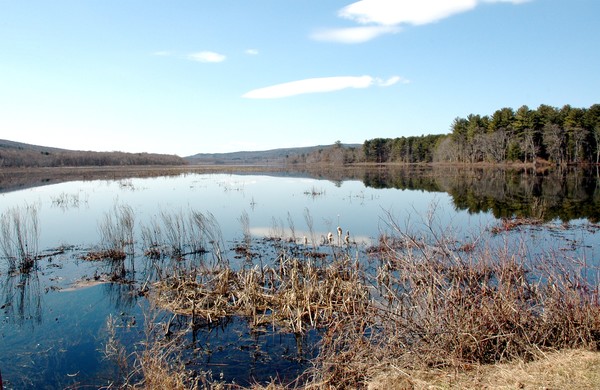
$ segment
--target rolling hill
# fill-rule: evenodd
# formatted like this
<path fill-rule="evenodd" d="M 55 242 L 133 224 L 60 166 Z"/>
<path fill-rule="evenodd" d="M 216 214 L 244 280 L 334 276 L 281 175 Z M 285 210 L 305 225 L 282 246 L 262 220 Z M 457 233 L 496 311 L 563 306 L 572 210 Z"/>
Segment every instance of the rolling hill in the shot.
<path fill-rule="evenodd" d="M 262 151 L 243 151 L 227 153 L 201 153 L 183 158 L 191 164 L 213 165 L 255 165 L 284 163 L 287 159 L 295 156 L 306 155 L 317 151 L 321 149 L 327 149 L 334 145 L 318 145 L 309 147 L 285 148 L 274 149 Z M 343 148 L 361 147 L 361 144 L 342 144 Z"/>
<path fill-rule="evenodd" d="M 0 139 L 0 167 L 47 167 L 76 166 L 80 167 L 87 166 L 122 166 L 145 165 L 183 165 L 187 164 L 185 160 L 178 156 L 161 154 L 143 153 L 108 152 L 78 151 L 35 145 Z"/>

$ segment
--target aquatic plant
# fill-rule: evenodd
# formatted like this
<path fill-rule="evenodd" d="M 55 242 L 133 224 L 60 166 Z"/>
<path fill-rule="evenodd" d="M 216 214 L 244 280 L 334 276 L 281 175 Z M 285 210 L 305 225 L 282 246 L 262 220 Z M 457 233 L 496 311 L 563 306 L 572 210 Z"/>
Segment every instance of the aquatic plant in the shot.
<path fill-rule="evenodd" d="M 124 258 L 127 253 L 125 248 L 129 247 L 133 252 L 134 244 L 134 228 L 135 216 L 132 207 L 126 204 L 120 204 L 116 203 L 110 211 L 105 213 L 103 219 L 99 222 L 98 227 L 101 238 L 101 246 L 107 254 L 112 252 L 111 258 L 115 258 L 119 257 Z"/>
<path fill-rule="evenodd" d="M 22 207 L 16 207 L 6 210 L 0 217 L 0 247 L 7 263 L 10 271 L 17 270 L 22 273 L 26 273 L 30 271 L 39 255 L 38 249 L 38 245 L 40 233 L 39 225 L 38 206 L 34 204 Z"/>
<path fill-rule="evenodd" d="M 226 247 L 223 239 L 223 235 L 220 226 L 218 222 L 212 213 L 208 212 L 204 214 L 197 211 L 192 211 L 192 215 L 191 218 L 198 228 L 203 234 L 207 243 L 211 245 L 212 249 L 211 253 L 213 258 L 212 266 L 229 266 L 229 261 L 226 255 Z"/>

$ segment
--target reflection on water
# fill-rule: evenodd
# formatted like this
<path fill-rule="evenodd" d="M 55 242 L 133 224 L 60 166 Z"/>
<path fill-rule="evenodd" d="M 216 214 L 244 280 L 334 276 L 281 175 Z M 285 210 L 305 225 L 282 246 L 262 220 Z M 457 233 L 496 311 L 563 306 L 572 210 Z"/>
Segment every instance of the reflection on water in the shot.
<path fill-rule="evenodd" d="M 436 222 L 442 227 L 452 225 L 455 232 L 472 241 L 497 222 L 496 218 L 519 216 L 540 218 L 546 221 L 586 219 L 594 222 L 600 220 L 600 192 L 597 172 L 580 169 L 539 171 L 418 166 L 400 169 L 375 169 L 257 174 L 180 174 L 143 178 L 87 180 L 60 183 L 36 177 L 33 185 L 19 178 L 18 185 L 24 190 L 1 193 L 0 213 L 25 203 L 40 204 L 40 249 L 63 247 L 69 249 L 59 255 L 41 258 L 29 274 L 10 274 L 0 258 L 1 323 L 0 328 L 0 368 L 7 388 L 51 388 L 81 385 L 101 386 L 122 381 L 122 373 L 102 354 L 107 341 L 107 318 L 116 318 L 117 336 L 129 352 L 135 352 L 146 338 L 147 316 L 158 315 L 157 321 L 169 324 L 163 335 L 189 328 L 184 341 L 188 366 L 202 372 L 210 369 L 216 377 L 242 384 L 256 380 L 267 381 L 275 374 L 291 381 L 309 365 L 308 360 L 315 356 L 320 333 L 316 329 L 303 334 L 275 332 L 272 328 L 253 329 L 243 317 L 226 317 L 212 322 L 163 312 L 151 313 L 143 294 L 153 282 L 182 270 L 212 268 L 225 258 L 234 268 L 272 265 L 278 257 L 277 245 L 314 249 L 331 240 L 327 255 L 337 250 L 363 250 L 389 228 L 384 219 L 391 217 L 410 225 L 418 237 L 433 203 L 436 207 Z M 132 250 L 120 261 L 84 261 L 85 254 L 100 247 L 99 223 L 117 204 L 129 206 L 135 215 Z M 593 261 L 597 230 L 590 225 L 567 231 L 555 222 L 554 228 L 542 227 L 525 233 L 544 249 L 583 251 Z M 89 282 L 90 287 L 66 290 L 80 279 Z M 203 237 L 191 224 L 195 219 L 208 235 Z M 0 174 L 0 189 L 7 189 Z M 151 252 L 152 244 L 161 249 Z M 188 245 L 177 240 L 183 236 Z"/>
<path fill-rule="evenodd" d="M 27 274 L 15 274 L 7 273 L 4 277 L 2 284 L 2 304 L 0 307 L 4 316 L 4 321 L 20 326 L 27 324 L 32 327 L 42 322 L 41 291 L 38 270 L 34 269 Z"/>
<path fill-rule="evenodd" d="M 365 172 L 363 180 L 366 186 L 376 188 L 394 188 L 448 193 L 452 198 L 454 204 L 458 209 L 467 210 L 471 213 L 490 212 L 497 218 L 526 217 L 538 218 L 547 221 L 558 219 L 565 221 L 586 218 L 593 222 L 600 221 L 600 176 L 596 168 L 592 169 L 577 168 L 565 169 L 550 169 L 539 171 L 527 169 L 467 168 L 443 167 L 389 170 Z"/>

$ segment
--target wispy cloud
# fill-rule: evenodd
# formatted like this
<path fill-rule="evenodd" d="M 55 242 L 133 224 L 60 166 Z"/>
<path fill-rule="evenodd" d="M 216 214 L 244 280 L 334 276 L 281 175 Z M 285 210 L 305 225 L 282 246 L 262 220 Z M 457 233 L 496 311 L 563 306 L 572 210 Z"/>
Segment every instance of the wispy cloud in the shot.
<path fill-rule="evenodd" d="M 312 34 L 312 38 L 319 41 L 329 41 L 345 43 L 360 43 L 368 41 L 384 34 L 399 32 L 399 28 L 395 26 L 359 26 L 361 27 L 356 27 L 336 29 L 325 29 L 319 30 Z"/>
<path fill-rule="evenodd" d="M 226 58 L 226 56 L 222 54 L 210 51 L 204 51 L 200 52 L 194 53 L 188 55 L 189 59 L 194 61 L 206 63 L 216 63 L 223 62 Z"/>
<path fill-rule="evenodd" d="M 258 55 L 259 53 L 260 52 L 256 49 L 246 49 L 245 52 L 246 54 L 251 55 Z"/>
<path fill-rule="evenodd" d="M 242 97 L 252 99 L 274 99 L 288 97 L 302 94 L 332 92 L 350 88 L 359 89 L 368 88 L 372 86 L 388 87 L 404 80 L 400 76 L 395 76 L 385 80 L 366 75 L 362 76 L 340 76 L 334 77 L 312 78 L 284 83 L 257 89 L 245 93 Z"/>
<path fill-rule="evenodd" d="M 321 29 L 310 36 L 316 40 L 346 43 L 361 43 L 375 38 L 381 35 L 399 32 L 404 24 L 417 26 L 436 22 L 454 15 L 472 10 L 482 3 L 501 3 L 522 4 L 532 0 L 406 0 L 402 1 L 380 0 L 361 0 L 350 4 L 338 11 L 338 17 L 352 21 L 360 25 L 356 27 L 335 29 Z"/>

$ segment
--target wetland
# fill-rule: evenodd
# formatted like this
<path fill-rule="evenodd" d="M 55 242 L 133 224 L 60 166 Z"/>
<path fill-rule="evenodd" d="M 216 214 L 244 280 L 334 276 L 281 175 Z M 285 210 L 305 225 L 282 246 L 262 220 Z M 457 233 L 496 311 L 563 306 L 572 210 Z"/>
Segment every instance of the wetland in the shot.
<path fill-rule="evenodd" d="M 600 176 L 595 167 L 546 170 L 417 166 L 379 167 L 287 171 L 279 168 L 192 168 L 3 170 L 0 174 L 1 255 L 0 264 L 0 370 L 5 388 L 77 388 L 233 386 L 267 385 L 360 387 L 385 367 L 444 367 L 467 364 L 504 362 L 514 358 L 534 359 L 544 351 L 565 348 L 596 348 L 600 338 L 598 281 L 599 269 Z"/>

